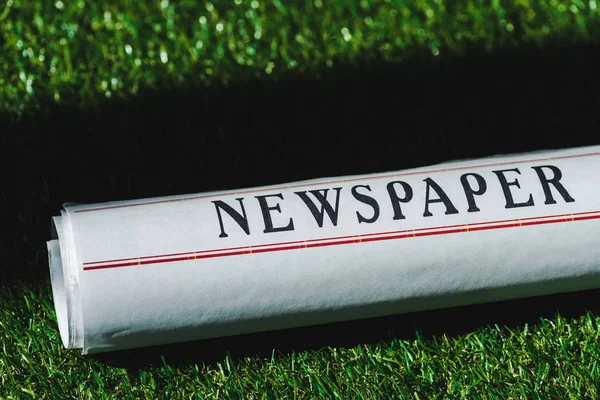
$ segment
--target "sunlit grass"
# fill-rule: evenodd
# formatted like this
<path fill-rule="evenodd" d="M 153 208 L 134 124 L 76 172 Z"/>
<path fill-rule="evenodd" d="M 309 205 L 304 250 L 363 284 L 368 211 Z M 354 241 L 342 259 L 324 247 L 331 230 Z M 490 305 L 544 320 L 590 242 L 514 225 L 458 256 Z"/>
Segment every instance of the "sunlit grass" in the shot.
<path fill-rule="evenodd" d="M 448 56 L 461 55 L 474 46 L 492 52 L 496 49 L 524 45 L 544 46 L 552 42 L 578 43 L 598 40 L 600 14 L 595 1 L 507 1 L 495 0 L 423 1 L 358 0 L 340 1 L 307 0 L 292 2 L 273 0 L 214 1 L 210 2 L 157 0 L 149 1 L 42 1 L 8 0 L 0 4 L 0 109 L 20 113 L 26 109 L 35 109 L 46 101 L 89 106 L 111 97 L 128 98 L 148 88 L 206 87 L 260 79 L 276 79 L 290 75 L 316 76 L 335 66 L 379 61 L 434 60 Z"/>
<path fill-rule="evenodd" d="M 171 364 L 164 358 L 157 365 L 126 369 L 110 365 L 76 351 L 63 349 L 58 334 L 49 288 L 34 289 L 23 287 L 2 287 L 2 304 L 0 314 L 0 398 L 98 398 L 104 396 L 115 398 L 153 398 L 157 397 L 206 398 L 385 398 L 389 397 L 431 399 L 453 398 L 570 399 L 596 399 L 600 394 L 600 318 L 590 313 L 569 320 L 560 316 L 517 327 L 488 326 L 455 337 L 443 335 L 423 338 L 416 331 L 412 339 L 384 341 L 353 346 L 281 353 L 275 349 L 270 357 L 247 357 L 236 359 L 226 356 L 212 365 L 191 362 Z"/>

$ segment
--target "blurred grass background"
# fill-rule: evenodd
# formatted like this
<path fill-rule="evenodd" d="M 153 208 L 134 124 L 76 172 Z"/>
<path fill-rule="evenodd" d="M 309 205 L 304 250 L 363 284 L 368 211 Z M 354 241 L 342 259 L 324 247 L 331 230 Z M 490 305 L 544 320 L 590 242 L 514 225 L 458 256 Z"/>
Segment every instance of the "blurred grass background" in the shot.
<path fill-rule="evenodd" d="M 598 398 L 600 389 L 598 291 L 593 291 L 221 339 L 87 357 L 61 348 L 51 297 L 45 247 L 51 216 L 57 214 L 63 201 L 94 202 L 248 187 L 319 177 L 389 171 L 456 159 L 535 150 L 598 144 L 600 19 L 596 1 L 443 1 L 278 1 L 30 1 L 4 0 L 0 4 L 0 148 L 2 152 L 0 270 L 0 398 L 100 398 L 104 397 L 291 398 Z"/>
<path fill-rule="evenodd" d="M 436 59 L 466 55 L 471 48 L 478 47 L 488 52 L 528 45 L 540 48 L 559 41 L 565 44 L 595 42 L 599 34 L 599 14 L 596 1 L 521 0 L 517 1 L 485 0 L 452 1 L 352 0 L 337 1 L 305 0 L 294 2 L 248 0 L 220 1 L 90 1 L 6 0 L 0 18 L 2 65 L 0 72 L 0 108 L 18 113 L 30 108 L 39 109 L 41 101 L 88 107 L 108 98 L 131 98 L 145 89 L 164 89 L 219 86 L 256 80 L 276 80 L 288 77 L 319 77 L 324 69 L 333 69 L 340 65 L 360 65 L 377 63 L 432 62 Z"/>

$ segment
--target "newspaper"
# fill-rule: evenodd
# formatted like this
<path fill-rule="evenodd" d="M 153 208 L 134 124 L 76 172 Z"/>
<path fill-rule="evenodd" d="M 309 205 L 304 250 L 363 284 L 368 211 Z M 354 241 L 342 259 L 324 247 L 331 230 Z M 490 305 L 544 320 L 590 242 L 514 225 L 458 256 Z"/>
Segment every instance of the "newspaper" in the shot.
<path fill-rule="evenodd" d="M 454 162 L 398 172 L 322 179 L 248 189 L 86 205 L 65 205 L 59 216 L 53 218 L 53 236 L 48 244 L 52 288 L 61 338 L 66 348 L 80 348 L 84 354 L 333 322 L 600 287 L 600 146 Z"/>

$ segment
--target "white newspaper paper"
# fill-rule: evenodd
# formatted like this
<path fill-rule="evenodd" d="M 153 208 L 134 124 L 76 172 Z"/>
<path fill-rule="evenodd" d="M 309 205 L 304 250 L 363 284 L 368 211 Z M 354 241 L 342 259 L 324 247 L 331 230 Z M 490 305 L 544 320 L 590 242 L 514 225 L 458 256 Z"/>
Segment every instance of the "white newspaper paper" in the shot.
<path fill-rule="evenodd" d="M 398 172 L 315 180 L 250 189 L 88 205 L 67 205 L 53 221 L 54 233 L 48 244 L 52 286 L 60 333 L 64 346 L 91 353 L 378 316 L 600 287 L 600 146 L 455 162 Z"/>

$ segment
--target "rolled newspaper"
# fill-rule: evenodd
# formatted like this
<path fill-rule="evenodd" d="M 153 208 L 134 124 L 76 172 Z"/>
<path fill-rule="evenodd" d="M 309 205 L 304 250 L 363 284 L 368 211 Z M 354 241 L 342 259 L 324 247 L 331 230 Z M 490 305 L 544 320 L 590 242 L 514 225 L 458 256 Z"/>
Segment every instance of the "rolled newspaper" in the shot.
<path fill-rule="evenodd" d="M 60 334 L 65 348 L 82 348 L 83 354 L 378 316 L 600 287 L 600 146 L 455 162 L 398 172 L 314 180 L 258 188 L 88 205 L 65 205 L 60 216 L 53 218 L 53 237 L 48 244 L 52 288 Z"/>

